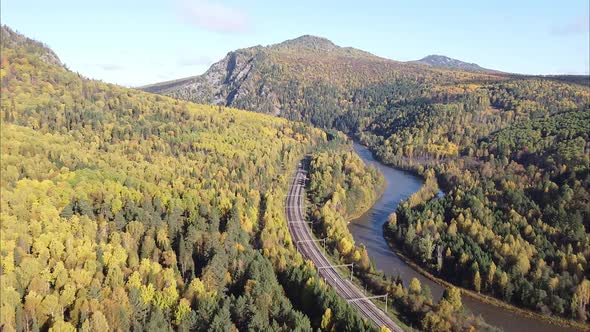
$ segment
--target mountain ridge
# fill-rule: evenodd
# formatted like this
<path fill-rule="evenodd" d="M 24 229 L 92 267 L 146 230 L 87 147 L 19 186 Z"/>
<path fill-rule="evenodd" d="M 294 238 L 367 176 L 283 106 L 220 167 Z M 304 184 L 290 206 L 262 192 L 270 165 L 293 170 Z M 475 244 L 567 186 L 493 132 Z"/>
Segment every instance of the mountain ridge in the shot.
<path fill-rule="evenodd" d="M 161 85 L 165 85 L 183 82 L 191 81 L 203 76 L 206 76 L 208 72 L 219 68 L 219 63 L 229 64 L 241 57 L 251 57 L 257 53 L 275 53 L 286 55 L 292 55 L 296 52 L 302 52 L 301 56 L 319 54 L 323 52 L 327 53 L 331 56 L 358 57 L 374 58 L 375 60 L 397 62 L 397 61 L 380 57 L 369 52 L 351 47 L 342 47 L 337 45 L 327 38 L 313 35 L 306 34 L 301 36 L 265 46 L 257 45 L 238 49 L 228 52 L 225 57 L 215 63 L 203 74 L 190 76 L 139 86 L 137 88 L 152 92 Z"/>
<path fill-rule="evenodd" d="M 374 85 L 390 84 L 400 81 L 442 81 L 447 82 L 500 80 L 506 78 L 495 73 L 453 70 L 409 62 L 403 62 L 380 57 L 371 53 L 351 47 L 341 47 L 326 38 L 310 35 L 305 35 L 279 43 L 263 46 L 258 45 L 229 52 L 225 57 L 211 66 L 204 74 L 143 86 L 138 88 L 149 92 L 162 94 L 191 101 L 238 107 L 276 115 L 286 115 L 291 119 L 300 120 L 309 115 L 304 114 L 294 115 L 293 106 L 281 95 L 283 91 L 290 90 L 297 86 L 298 93 L 302 93 L 302 89 L 326 89 L 333 90 L 335 94 L 344 94 L 348 91 Z"/>

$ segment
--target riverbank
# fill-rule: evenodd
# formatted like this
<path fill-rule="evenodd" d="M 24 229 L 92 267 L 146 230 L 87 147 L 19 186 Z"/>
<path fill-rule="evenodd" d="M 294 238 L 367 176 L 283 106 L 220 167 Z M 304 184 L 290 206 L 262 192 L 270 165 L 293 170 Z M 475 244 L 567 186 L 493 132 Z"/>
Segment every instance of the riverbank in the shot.
<path fill-rule="evenodd" d="M 590 331 L 590 325 L 574 321 L 568 320 L 564 318 L 551 316 L 546 316 L 530 310 L 518 307 L 490 296 L 472 291 L 453 284 L 445 280 L 435 276 L 408 257 L 397 247 L 393 240 L 386 236 L 384 231 L 384 236 L 391 249 L 407 264 L 427 278 L 436 283 L 446 288 L 454 287 L 460 290 L 462 295 L 466 295 L 479 301 L 485 303 L 513 312 L 525 317 L 542 320 L 558 327 L 565 327 L 578 329 L 581 331 Z"/>
<path fill-rule="evenodd" d="M 496 298 L 492 296 L 476 292 L 456 285 L 434 275 L 418 263 L 408 256 L 396 245 L 392 235 L 388 233 L 387 226 L 387 222 L 383 226 L 383 236 L 390 247 L 404 262 L 432 281 L 446 288 L 453 286 L 461 290 L 461 293 L 466 295 L 478 301 L 504 309 L 524 317 L 541 320 L 545 321 L 558 327 L 567 327 L 577 329 L 581 331 L 590 331 L 590 324 L 586 324 L 576 321 L 561 317 L 545 315 L 526 308 L 522 308 Z M 418 172 L 405 169 L 406 168 L 398 168 L 404 171 L 408 171 L 420 177 Z M 388 166 L 395 168 L 394 166 Z"/>
<path fill-rule="evenodd" d="M 415 177 L 416 173 L 398 169 L 385 165 L 377 159 L 367 147 L 355 142 L 355 151 L 366 163 L 374 166 L 383 173 L 388 184 L 384 195 L 365 215 L 349 224 L 349 228 L 357 244 L 364 244 L 376 268 L 382 271 L 388 276 L 396 278 L 400 277 L 407 286 L 412 278 L 417 278 L 423 285 L 430 288 L 435 299 L 440 298 L 446 286 L 451 285 L 428 277 L 426 273 L 406 257 L 398 254 L 386 240 L 383 233 L 383 227 L 391 213 L 396 211 L 399 204 L 405 200 L 422 187 L 424 181 L 422 177 Z M 511 306 L 504 306 L 500 300 L 494 301 L 485 301 L 482 297 L 472 296 L 464 291 L 463 304 L 466 309 L 477 315 L 481 315 L 487 323 L 501 328 L 508 332 L 534 331 L 539 332 L 553 332 L 557 330 L 573 332 L 589 329 L 583 324 L 569 323 L 566 318 L 561 322 L 557 319 L 550 322 L 539 314 L 535 315 L 529 314 L 526 310 L 520 311 L 515 309 Z M 560 330 L 559 326 L 564 326 Z"/>

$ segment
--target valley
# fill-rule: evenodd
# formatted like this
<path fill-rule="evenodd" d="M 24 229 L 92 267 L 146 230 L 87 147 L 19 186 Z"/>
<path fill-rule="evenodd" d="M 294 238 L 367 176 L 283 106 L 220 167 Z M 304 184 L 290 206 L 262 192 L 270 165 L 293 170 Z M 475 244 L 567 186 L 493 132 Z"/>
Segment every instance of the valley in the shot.
<path fill-rule="evenodd" d="M 587 277 L 588 228 L 590 199 L 588 188 L 588 115 L 590 104 L 590 90 L 587 76 L 566 81 L 551 77 L 533 77 L 482 69 L 453 59 L 439 58 L 434 63 L 400 62 L 381 58 L 360 50 L 338 46 L 326 39 L 312 36 L 303 36 L 279 44 L 255 47 L 231 52 L 202 76 L 174 83 L 161 90 L 157 84 L 147 89 L 179 98 L 232 105 L 310 123 L 319 128 L 340 130 L 352 136 L 370 149 L 385 164 L 410 170 L 426 178 L 426 185 L 398 208 L 393 222 L 386 227 L 386 236 L 400 245 L 402 251 L 432 273 L 460 286 L 530 309 L 562 317 L 585 320 Z M 443 198 L 430 202 L 440 186 L 447 194 Z M 565 182 L 573 195 L 562 201 Z M 434 251 L 439 245 L 443 251 L 437 258 Z"/>
<path fill-rule="evenodd" d="M 91 78 L 67 67 L 84 46 L 69 48 L 56 42 L 61 57 L 48 46 L 2 24 L 0 31 L 0 330 L 5 331 L 431 331 L 590 331 L 590 75 L 538 75 L 513 73 L 432 52 L 400 62 L 353 47 L 340 46 L 326 38 L 307 34 L 277 43 L 245 47 L 262 30 L 247 32 L 248 20 L 220 5 L 203 1 L 192 15 L 208 11 L 230 16 L 236 25 L 222 24 L 222 28 L 242 29 L 243 38 L 218 34 L 214 44 L 242 45 L 214 63 L 189 53 L 212 41 L 203 35 L 182 45 L 188 52 L 158 59 L 158 55 L 181 52 L 156 48 L 134 63 L 86 63 L 93 73 L 155 69 L 162 81 L 132 89 Z M 128 49 L 111 50 L 113 59 L 129 56 L 143 39 L 132 37 Z M 149 41 L 168 39 L 172 30 L 162 29 Z M 211 28 L 222 19 L 200 18 Z M 95 46 L 91 37 L 79 39 L 80 45 Z M 190 20 L 171 27 L 180 31 Z M 210 66 L 199 76 L 198 66 Z M 383 41 L 392 50 L 397 44 Z"/>

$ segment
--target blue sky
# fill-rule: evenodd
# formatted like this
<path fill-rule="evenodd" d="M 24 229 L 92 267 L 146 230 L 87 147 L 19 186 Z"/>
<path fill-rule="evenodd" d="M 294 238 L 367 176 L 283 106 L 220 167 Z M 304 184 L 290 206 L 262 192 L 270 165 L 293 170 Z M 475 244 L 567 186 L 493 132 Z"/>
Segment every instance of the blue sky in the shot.
<path fill-rule="evenodd" d="M 53 1 L 1 0 L 1 22 L 28 36 L 48 44 L 69 68 L 89 77 L 128 86 L 135 86 L 200 74 L 231 50 L 260 44 L 267 45 L 306 34 L 323 36 L 342 46 L 353 46 L 387 58 L 404 61 L 418 59 L 430 54 L 442 54 L 498 70 L 531 74 L 580 74 L 589 72 L 589 0 L 551 1 L 369 1 L 300 1 L 174 0 L 105 0 L 99 1 L 57 0 Z"/>

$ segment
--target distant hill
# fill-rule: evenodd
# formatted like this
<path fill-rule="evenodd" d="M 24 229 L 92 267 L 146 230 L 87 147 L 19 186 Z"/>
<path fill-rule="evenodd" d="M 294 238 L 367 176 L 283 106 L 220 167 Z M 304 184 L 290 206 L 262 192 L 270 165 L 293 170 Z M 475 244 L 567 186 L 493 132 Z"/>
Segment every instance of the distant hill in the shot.
<path fill-rule="evenodd" d="M 564 82 L 573 83 L 582 85 L 586 86 L 590 86 L 590 75 L 549 75 L 545 76 L 542 76 L 548 79 Z"/>
<path fill-rule="evenodd" d="M 413 61 L 413 63 L 418 63 L 440 68 L 453 69 L 458 69 L 468 71 L 495 71 L 493 70 L 484 68 L 475 63 L 469 63 L 442 55 L 429 55 L 419 60 Z"/>
<path fill-rule="evenodd" d="M 408 63 L 382 58 L 365 51 L 349 47 L 341 47 L 325 38 L 308 35 L 267 46 L 256 46 L 230 52 L 221 60 L 210 67 L 205 74 L 139 87 L 143 90 L 192 101 L 231 106 L 284 116 L 291 119 L 309 121 L 319 126 L 329 126 L 342 108 L 341 102 L 354 103 L 349 94 L 352 90 L 365 91 L 386 85 L 396 89 L 407 84 L 436 83 L 449 83 L 495 81 L 506 79 L 505 75 L 485 72 L 459 71 L 413 63 Z M 319 110 L 316 96 L 322 96 L 321 110 Z M 333 112 L 317 117 L 319 111 L 324 113 Z M 330 100 L 327 106 L 326 99 Z"/>

